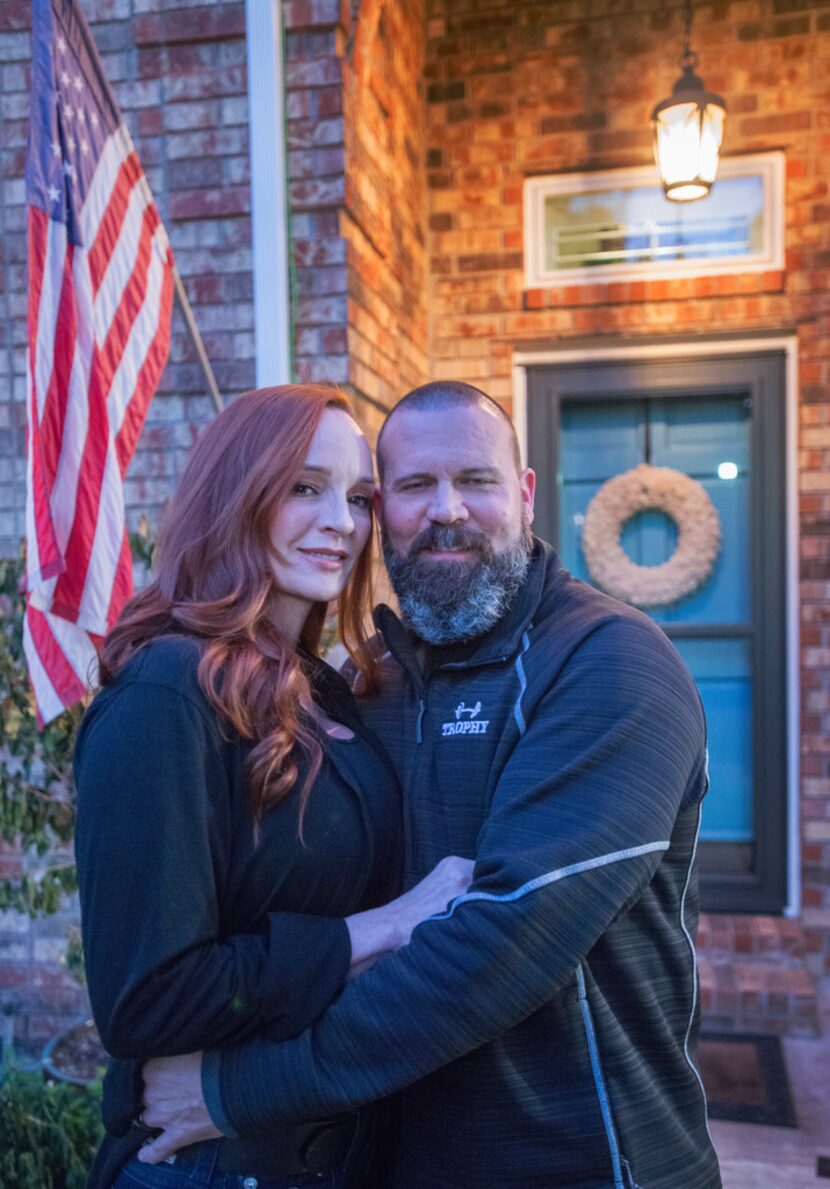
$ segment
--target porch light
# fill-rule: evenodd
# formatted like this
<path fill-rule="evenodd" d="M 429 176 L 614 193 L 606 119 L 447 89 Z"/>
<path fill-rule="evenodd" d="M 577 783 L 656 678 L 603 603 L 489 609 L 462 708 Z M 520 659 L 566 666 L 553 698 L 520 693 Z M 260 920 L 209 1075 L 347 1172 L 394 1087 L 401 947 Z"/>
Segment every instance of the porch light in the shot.
<path fill-rule="evenodd" d="M 716 177 L 727 107 L 720 96 L 706 91 L 702 81 L 695 72 L 699 57 L 691 48 L 692 1 L 685 1 L 683 50 L 679 63 L 683 72 L 674 85 L 672 95 L 655 106 L 651 119 L 654 137 L 654 153 L 666 197 L 672 201 L 688 202 L 707 196 Z"/>

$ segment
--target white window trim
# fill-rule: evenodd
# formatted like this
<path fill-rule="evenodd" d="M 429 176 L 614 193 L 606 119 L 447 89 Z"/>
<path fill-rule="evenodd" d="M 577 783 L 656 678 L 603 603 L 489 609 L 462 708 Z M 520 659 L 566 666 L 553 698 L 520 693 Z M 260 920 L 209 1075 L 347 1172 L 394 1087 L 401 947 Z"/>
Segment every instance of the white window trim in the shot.
<path fill-rule="evenodd" d="M 763 337 L 654 344 L 577 347 L 560 350 L 516 351 L 513 356 L 513 417 L 523 460 L 527 459 L 527 368 L 541 365 L 594 364 L 606 362 L 663 359 L 679 360 L 703 356 L 753 354 L 783 351 L 785 356 L 785 515 L 786 548 L 785 567 L 787 762 L 787 839 L 788 893 L 783 915 L 796 918 L 801 910 L 800 749 L 799 588 L 798 438 L 798 343 L 795 335 L 768 332 Z"/>
<path fill-rule="evenodd" d="M 715 260 L 668 261 L 665 265 L 655 263 L 598 265 L 593 267 L 551 270 L 544 267 L 544 199 L 548 195 L 582 193 L 610 188 L 659 187 L 659 179 L 654 166 L 650 166 L 528 178 L 524 184 L 524 249 L 525 289 L 548 288 L 577 284 L 656 280 L 770 271 L 784 268 L 784 211 L 785 155 L 780 151 L 720 159 L 719 174 L 722 178 L 760 174 L 763 180 L 764 202 L 769 217 L 765 220 L 765 242 L 761 256 L 749 260 L 745 256 L 725 257 Z"/>

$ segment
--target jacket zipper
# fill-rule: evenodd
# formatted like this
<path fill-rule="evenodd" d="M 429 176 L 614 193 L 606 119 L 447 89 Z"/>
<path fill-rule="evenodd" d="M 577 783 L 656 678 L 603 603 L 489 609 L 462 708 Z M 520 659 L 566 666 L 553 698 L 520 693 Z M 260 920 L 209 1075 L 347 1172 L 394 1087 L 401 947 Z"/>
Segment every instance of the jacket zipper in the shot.
<path fill-rule="evenodd" d="M 409 766 L 409 770 L 401 779 L 403 795 L 404 865 L 404 870 L 407 876 L 411 873 L 413 858 L 411 815 L 411 791 L 414 756 L 413 763 Z M 415 740 L 417 746 L 423 742 L 422 724 L 426 705 L 426 688 L 422 682 L 418 694 L 418 708 L 415 727 Z"/>
<path fill-rule="evenodd" d="M 623 1180 L 622 1160 L 604 1076 L 601 1068 L 599 1050 L 590 1004 L 588 998 L 584 969 L 580 964 L 576 970 L 576 978 L 579 1007 L 582 1015 L 584 1032 L 587 1044 L 595 1088 L 608 1144 L 614 1180 L 614 1189 L 626 1189 Z"/>

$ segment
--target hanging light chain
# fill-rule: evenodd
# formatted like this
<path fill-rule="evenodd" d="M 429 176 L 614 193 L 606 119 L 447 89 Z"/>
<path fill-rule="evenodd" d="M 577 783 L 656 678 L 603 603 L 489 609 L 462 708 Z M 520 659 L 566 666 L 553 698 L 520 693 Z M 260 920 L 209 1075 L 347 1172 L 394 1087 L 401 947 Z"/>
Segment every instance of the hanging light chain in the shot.
<path fill-rule="evenodd" d="M 693 70 L 697 65 L 699 60 L 698 56 L 691 48 L 691 43 L 692 21 L 693 16 L 692 7 L 692 0 L 685 0 L 684 9 L 683 51 L 678 62 L 683 70 L 690 66 Z"/>

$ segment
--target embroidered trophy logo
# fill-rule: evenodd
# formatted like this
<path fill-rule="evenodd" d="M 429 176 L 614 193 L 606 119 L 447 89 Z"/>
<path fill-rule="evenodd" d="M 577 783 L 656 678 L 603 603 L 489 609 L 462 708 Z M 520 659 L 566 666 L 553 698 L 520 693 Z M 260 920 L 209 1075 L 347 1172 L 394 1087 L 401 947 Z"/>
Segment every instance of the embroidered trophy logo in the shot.
<path fill-rule="evenodd" d="M 446 722 L 442 724 L 442 736 L 448 736 L 479 734 L 485 734 L 489 725 L 489 720 L 482 720 L 478 718 L 482 708 L 481 702 L 477 701 L 474 706 L 467 706 L 463 701 L 455 708 L 455 721 Z"/>

